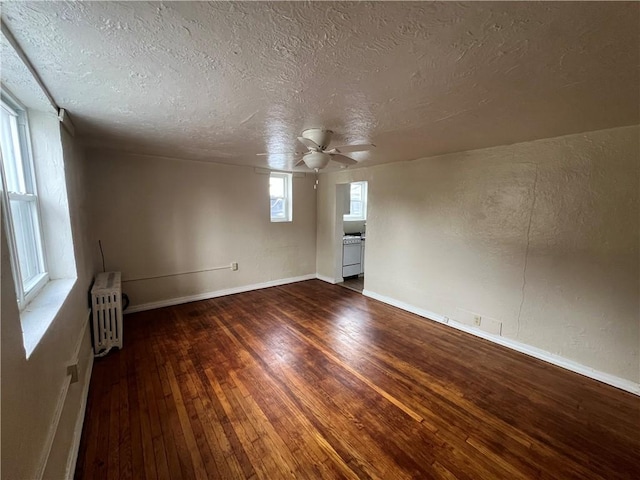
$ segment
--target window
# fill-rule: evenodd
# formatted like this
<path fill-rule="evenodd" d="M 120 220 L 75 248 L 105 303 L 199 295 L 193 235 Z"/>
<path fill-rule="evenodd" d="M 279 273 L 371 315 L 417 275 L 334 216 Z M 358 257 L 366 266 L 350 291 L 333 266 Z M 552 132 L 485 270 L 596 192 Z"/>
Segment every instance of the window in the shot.
<path fill-rule="evenodd" d="M 14 278 L 19 305 L 21 310 L 47 282 L 48 276 L 46 271 L 39 215 L 38 200 L 34 174 L 26 112 L 17 102 L 2 95 L 1 106 L 0 159 L 1 163 L 3 215 L 5 219 Z"/>
<path fill-rule="evenodd" d="M 269 181 L 270 201 L 270 214 L 271 222 L 288 222 L 292 221 L 292 174 L 284 173 L 271 173 Z"/>
<path fill-rule="evenodd" d="M 367 202 L 367 182 L 363 181 L 364 182 L 355 182 L 350 184 L 350 213 L 344 215 L 344 221 L 361 221 L 366 220 Z"/>

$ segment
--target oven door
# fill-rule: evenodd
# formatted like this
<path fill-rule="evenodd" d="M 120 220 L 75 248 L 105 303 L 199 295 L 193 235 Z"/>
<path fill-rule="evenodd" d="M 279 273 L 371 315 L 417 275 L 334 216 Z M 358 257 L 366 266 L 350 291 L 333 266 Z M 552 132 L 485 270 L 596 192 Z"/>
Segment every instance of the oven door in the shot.
<path fill-rule="evenodd" d="M 355 265 L 359 265 L 361 261 L 361 243 L 351 244 L 343 245 L 343 266 Z"/>

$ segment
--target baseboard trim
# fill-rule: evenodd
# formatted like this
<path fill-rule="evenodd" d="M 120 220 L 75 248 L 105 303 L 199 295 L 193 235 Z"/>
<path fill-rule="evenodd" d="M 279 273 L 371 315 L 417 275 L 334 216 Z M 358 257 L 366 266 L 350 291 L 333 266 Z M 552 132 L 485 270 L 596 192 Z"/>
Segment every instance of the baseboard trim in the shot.
<path fill-rule="evenodd" d="M 326 276 L 316 273 L 315 278 L 331 284 L 335 284 L 338 283 L 335 279 L 330 277 Z"/>
<path fill-rule="evenodd" d="M 75 424 L 72 446 L 66 468 L 65 478 L 71 480 L 74 478 L 75 470 L 79 453 L 80 442 L 85 418 L 90 382 L 94 360 L 93 349 L 90 347 L 89 362 L 85 373 L 84 384 L 82 393 L 80 410 Z"/>
<path fill-rule="evenodd" d="M 554 354 L 533 346 L 528 345 L 505 337 L 485 332 L 481 330 L 452 320 L 446 321 L 444 316 L 368 290 L 363 290 L 363 295 L 390 305 L 462 331 L 525 354 L 568 370 L 612 386 L 636 395 L 640 396 L 640 384 L 597 370 L 574 361 Z"/>
<path fill-rule="evenodd" d="M 43 477 L 51 452 L 59 424 L 66 401 L 71 382 L 71 376 L 67 375 L 64 380 L 64 382 L 58 397 L 52 421 L 46 438 L 44 452 L 37 470 L 35 478 L 40 479 Z M 83 339 L 86 333 L 87 327 L 91 311 L 89 309 L 86 320 L 83 325 L 80 336 L 76 342 L 72 359 L 70 360 L 70 364 L 78 362 L 79 353 Z"/>
<path fill-rule="evenodd" d="M 38 479 L 42 479 L 52 450 L 53 444 L 64 406 L 70 385 L 71 385 L 71 376 L 66 376 L 62 388 L 59 394 L 51 424 L 47 435 L 44 452 L 43 456 L 35 476 Z"/>
<path fill-rule="evenodd" d="M 150 310 L 192 302 L 240 293 L 293 283 L 317 278 L 315 273 L 306 275 L 281 279 L 255 284 L 248 285 L 187 296 L 175 298 L 131 306 L 123 313 L 127 314 Z"/>

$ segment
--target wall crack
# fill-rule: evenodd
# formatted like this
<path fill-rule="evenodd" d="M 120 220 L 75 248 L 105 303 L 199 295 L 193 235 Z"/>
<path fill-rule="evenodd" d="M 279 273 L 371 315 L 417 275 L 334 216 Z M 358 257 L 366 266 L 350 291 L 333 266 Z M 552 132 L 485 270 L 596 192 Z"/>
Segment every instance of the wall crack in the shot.
<path fill-rule="evenodd" d="M 533 214 L 537 197 L 537 187 L 539 172 L 538 164 L 535 164 L 535 176 L 533 186 L 533 197 L 530 210 L 527 231 L 527 239 L 525 251 L 525 256 L 522 279 L 521 296 L 521 300 L 518 313 L 516 325 L 516 339 L 519 335 L 520 329 L 520 319 L 525 299 L 526 279 L 526 275 L 530 245 L 530 236 Z"/>

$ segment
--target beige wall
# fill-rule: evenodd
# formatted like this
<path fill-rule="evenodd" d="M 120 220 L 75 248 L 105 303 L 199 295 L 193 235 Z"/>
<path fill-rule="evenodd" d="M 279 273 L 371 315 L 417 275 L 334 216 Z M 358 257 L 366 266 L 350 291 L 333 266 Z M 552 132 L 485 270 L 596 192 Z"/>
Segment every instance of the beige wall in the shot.
<path fill-rule="evenodd" d="M 393 164 L 319 175 L 317 264 L 318 274 L 334 277 L 334 239 L 335 184 L 368 179 L 369 185 L 365 289 L 467 324 L 474 313 L 501 322 L 503 336 L 637 383 L 640 379 L 639 350 L 639 194 L 640 156 L 638 127 L 625 127 Z"/>
<path fill-rule="evenodd" d="M 92 359 L 88 327 L 84 328 L 88 318 L 87 292 L 93 275 L 93 267 L 86 259 L 84 237 L 86 216 L 82 206 L 84 202 L 83 152 L 66 132 L 62 131 L 65 173 L 75 261 L 78 278 L 67 299 L 28 361 L 23 344 L 22 327 L 18 310 L 3 222 L 2 226 L 1 291 L 1 360 L 2 382 L 1 404 L 2 422 L 2 479 L 32 479 L 43 468 L 49 439 L 54 439 L 45 472 L 46 478 L 64 479 L 66 469 L 74 452 L 72 446 L 76 426 L 81 413 L 80 407 L 86 382 L 86 375 Z M 67 394 L 63 395 L 67 379 L 66 368 L 74 359 L 79 345 L 79 383 L 72 385 Z M 54 162 L 62 157 L 58 141 L 58 149 L 48 150 L 48 161 Z M 47 123 L 54 131 L 59 128 L 56 114 L 49 114 Z M 32 125 L 32 134 L 44 127 L 46 114 L 41 114 L 38 125 Z M 54 420 L 60 414 L 58 429 L 54 430 Z M 57 191 L 59 195 L 65 195 L 65 191 Z"/>
<path fill-rule="evenodd" d="M 320 175 L 317 203 L 313 175 L 294 179 L 294 223 L 270 224 L 268 217 L 268 177 L 248 168 L 92 151 L 83 174 L 83 154 L 69 137 L 63 133 L 67 185 L 78 280 L 67 302 L 30 359 L 26 360 L 4 236 L 2 250 L 2 469 L 6 478 L 32 478 L 40 463 L 58 406 L 64 406 L 45 473 L 48 478 L 61 478 L 67 465 L 82 396 L 83 383 L 73 385 L 60 404 L 66 366 L 81 341 L 81 383 L 90 359 L 88 331 L 79 339 L 87 313 L 86 295 L 93 272 L 97 238 L 103 240 L 108 268 L 122 270 L 126 277 L 156 275 L 239 262 L 238 273 L 227 270 L 128 284 L 126 288 L 136 305 L 315 273 L 333 277 L 336 247 L 335 184 L 368 179 L 369 195 L 366 289 L 465 322 L 463 310 L 501 321 L 502 335 L 638 383 L 640 377 L 638 356 L 639 226 L 638 188 L 640 171 L 638 127 L 627 127 L 401 163 Z M 81 236 L 89 230 L 89 244 Z M 84 228 L 90 216 L 93 227 Z"/>
<path fill-rule="evenodd" d="M 238 263 L 239 271 L 222 270 L 125 283 L 124 289 L 131 299 L 132 306 L 152 303 L 315 273 L 316 207 L 313 175 L 293 178 L 293 223 L 271 223 L 269 217 L 268 174 L 258 173 L 252 168 L 119 153 L 111 151 L 92 151 L 87 154 L 90 170 L 91 214 L 93 219 L 92 242 L 102 241 L 108 270 L 122 271 L 124 280 L 198 270 Z"/>

